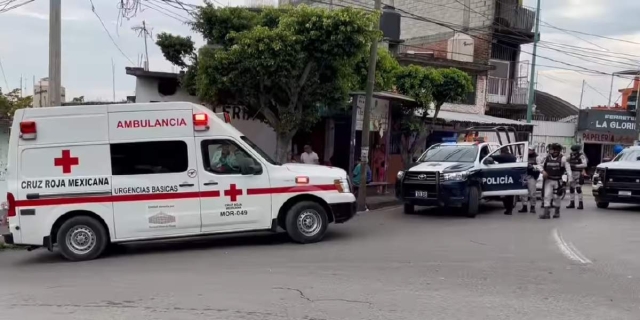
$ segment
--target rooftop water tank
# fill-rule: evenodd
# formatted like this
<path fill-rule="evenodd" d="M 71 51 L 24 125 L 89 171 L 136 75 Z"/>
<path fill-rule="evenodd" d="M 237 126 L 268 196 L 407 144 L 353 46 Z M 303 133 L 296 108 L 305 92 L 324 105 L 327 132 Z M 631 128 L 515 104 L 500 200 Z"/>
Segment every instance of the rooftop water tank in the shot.
<path fill-rule="evenodd" d="M 383 7 L 383 11 L 380 22 L 380 27 L 383 33 L 384 38 L 388 39 L 392 41 L 400 41 L 401 19 L 401 14 L 396 11 L 394 7 L 386 5 Z"/>
<path fill-rule="evenodd" d="M 474 54 L 474 39 L 466 34 L 456 32 L 453 37 L 448 40 L 447 55 L 447 59 L 466 62 L 473 62 Z"/>

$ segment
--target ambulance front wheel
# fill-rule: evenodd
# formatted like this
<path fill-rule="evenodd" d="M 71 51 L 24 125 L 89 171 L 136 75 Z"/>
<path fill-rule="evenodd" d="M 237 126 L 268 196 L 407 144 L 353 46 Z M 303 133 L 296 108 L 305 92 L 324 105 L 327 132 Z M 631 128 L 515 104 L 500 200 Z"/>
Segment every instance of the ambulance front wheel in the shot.
<path fill-rule="evenodd" d="M 64 222 L 57 233 L 57 243 L 61 253 L 66 259 L 73 261 L 84 261 L 94 259 L 101 255 L 107 246 L 108 238 L 106 230 L 96 219 L 85 216 L 76 216 Z"/>
<path fill-rule="evenodd" d="M 310 201 L 302 201 L 293 205 L 289 210 L 286 217 L 286 230 L 292 240 L 298 243 L 313 243 L 322 240 L 326 232 L 328 224 L 328 220 L 326 211 L 323 206 L 316 202 Z"/>

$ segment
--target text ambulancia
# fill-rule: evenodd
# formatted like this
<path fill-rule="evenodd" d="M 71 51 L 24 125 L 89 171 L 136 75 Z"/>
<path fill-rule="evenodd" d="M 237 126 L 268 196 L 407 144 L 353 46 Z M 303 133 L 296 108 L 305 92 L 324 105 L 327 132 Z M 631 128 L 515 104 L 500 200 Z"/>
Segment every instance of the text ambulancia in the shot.
<path fill-rule="evenodd" d="M 346 173 L 343 169 L 303 164 L 279 164 L 231 125 L 229 114 L 218 115 L 201 105 L 178 102 L 164 103 L 63 107 L 16 110 L 10 137 L 7 172 L 9 233 L 3 236 L 6 243 L 32 247 L 58 248 L 63 256 L 71 260 L 86 260 L 98 257 L 109 243 L 196 236 L 220 233 L 285 229 L 293 241 L 307 243 L 321 241 L 329 223 L 343 223 L 352 218 L 355 212 L 355 198 L 351 192 Z"/>

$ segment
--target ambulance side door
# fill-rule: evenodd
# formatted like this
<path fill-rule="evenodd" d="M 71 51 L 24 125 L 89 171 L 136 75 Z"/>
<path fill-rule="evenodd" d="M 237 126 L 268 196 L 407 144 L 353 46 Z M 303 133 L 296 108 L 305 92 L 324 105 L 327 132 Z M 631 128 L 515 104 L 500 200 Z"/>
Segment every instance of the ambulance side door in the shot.
<path fill-rule="evenodd" d="M 110 146 L 112 167 L 113 208 L 116 239 L 152 238 L 181 235 L 198 234 L 201 226 L 200 215 L 200 204 L 196 166 L 196 155 L 193 136 L 182 138 L 177 137 L 148 140 L 122 141 L 111 142 Z"/>
<path fill-rule="evenodd" d="M 269 174 L 266 166 L 254 151 L 239 140 L 225 136 L 196 137 L 196 144 L 198 148 L 198 164 L 201 198 L 202 232 L 205 233 L 266 229 L 271 226 L 271 199 Z"/>
<path fill-rule="evenodd" d="M 513 195 L 527 195 L 527 189 L 526 179 L 528 154 L 527 155 L 528 142 L 519 142 L 501 146 L 495 150 L 488 156 L 481 160 L 480 167 L 482 174 L 482 197 L 504 196 Z M 511 163 L 500 163 L 493 161 L 493 157 L 501 153 L 501 149 L 507 149 L 511 154 L 517 158 L 517 162 Z"/>

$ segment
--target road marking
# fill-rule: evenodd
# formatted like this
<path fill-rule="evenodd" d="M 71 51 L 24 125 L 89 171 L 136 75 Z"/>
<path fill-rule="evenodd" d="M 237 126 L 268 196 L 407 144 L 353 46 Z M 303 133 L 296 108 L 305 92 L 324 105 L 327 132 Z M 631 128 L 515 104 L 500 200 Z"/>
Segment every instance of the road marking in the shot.
<path fill-rule="evenodd" d="M 552 233 L 553 238 L 561 253 L 571 260 L 578 262 L 582 264 L 591 264 L 592 262 L 587 258 L 570 242 L 565 241 L 560 233 L 556 227 Z"/>

